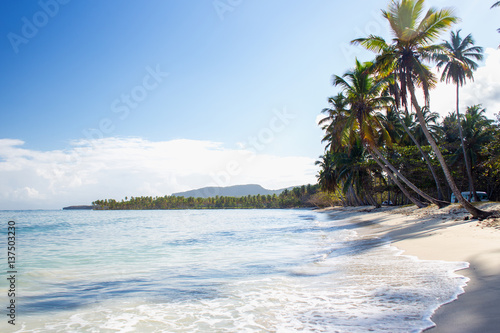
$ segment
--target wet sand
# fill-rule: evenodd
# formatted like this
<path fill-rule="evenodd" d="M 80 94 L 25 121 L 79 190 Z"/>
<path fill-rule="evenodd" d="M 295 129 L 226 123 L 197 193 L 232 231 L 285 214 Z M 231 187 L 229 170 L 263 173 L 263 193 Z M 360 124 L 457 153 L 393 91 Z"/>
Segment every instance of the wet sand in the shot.
<path fill-rule="evenodd" d="M 439 308 L 432 318 L 436 326 L 426 331 L 430 333 L 449 333 L 500 332 L 500 226 L 500 222 L 492 219 L 484 221 L 474 220 L 458 203 L 442 209 L 433 206 L 421 209 L 414 206 L 401 208 L 391 207 L 377 209 L 373 207 L 333 208 L 325 210 L 334 217 L 350 219 L 361 227 L 357 230 L 362 234 L 370 234 L 379 237 L 390 237 L 393 245 L 404 251 L 404 254 L 415 256 L 424 260 L 464 261 L 469 262 L 470 268 L 456 272 L 470 278 L 463 294 L 456 300 Z M 500 211 L 500 203 L 483 203 L 481 209 Z"/>

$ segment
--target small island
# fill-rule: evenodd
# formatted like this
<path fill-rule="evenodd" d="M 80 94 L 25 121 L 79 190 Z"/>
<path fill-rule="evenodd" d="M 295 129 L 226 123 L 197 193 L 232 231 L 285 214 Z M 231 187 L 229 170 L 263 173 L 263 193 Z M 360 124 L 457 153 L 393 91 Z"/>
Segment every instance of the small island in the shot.
<path fill-rule="evenodd" d="M 95 207 L 91 205 L 75 205 L 77 206 L 73 206 L 63 207 L 63 210 L 93 210 Z"/>

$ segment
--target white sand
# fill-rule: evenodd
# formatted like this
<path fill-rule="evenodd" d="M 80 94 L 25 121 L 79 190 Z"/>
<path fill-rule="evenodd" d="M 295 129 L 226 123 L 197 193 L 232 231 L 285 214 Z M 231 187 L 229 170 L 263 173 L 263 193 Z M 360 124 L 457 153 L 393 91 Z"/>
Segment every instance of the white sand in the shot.
<path fill-rule="evenodd" d="M 463 294 L 456 300 L 441 307 L 432 318 L 437 326 L 427 331 L 431 333 L 477 333 L 500 332 L 500 228 L 485 225 L 495 224 L 496 220 L 479 221 L 470 219 L 464 220 L 470 216 L 460 205 L 455 204 L 442 209 L 433 206 L 421 209 L 415 207 L 370 209 L 371 208 L 333 208 L 331 212 L 337 218 L 349 218 L 356 222 L 369 223 L 369 226 L 360 229 L 362 233 L 386 236 L 393 240 L 393 244 L 407 254 L 426 260 L 465 261 L 470 263 L 470 267 L 457 273 L 467 276 L 470 280 Z M 481 209 L 500 211 L 500 203 L 483 203 Z"/>

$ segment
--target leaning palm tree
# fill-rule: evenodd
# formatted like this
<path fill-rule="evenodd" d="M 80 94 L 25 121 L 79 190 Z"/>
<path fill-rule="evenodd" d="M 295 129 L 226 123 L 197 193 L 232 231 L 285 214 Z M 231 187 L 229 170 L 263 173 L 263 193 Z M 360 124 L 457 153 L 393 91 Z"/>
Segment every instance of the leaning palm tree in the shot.
<path fill-rule="evenodd" d="M 383 122 L 388 131 L 392 132 L 391 138 L 399 138 L 399 143 L 409 144 L 409 138 L 414 143 L 425 161 L 430 172 L 435 182 L 439 201 L 444 199 L 444 198 L 442 189 L 437 175 L 428 154 L 424 152 L 421 145 L 410 128 L 412 126 L 413 132 L 418 133 L 418 128 L 414 128 L 413 114 L 404 111 L 404 118 L 401 117 L 400 113 L 395 106 L 394 106 L 387 110 L 387 114 L 382 116 Z"/>
<path fill-rule="evenodd" d="M 422 145 L 426 145 L 427 143 L 425 136 L 419 123 L 410 122 L 410 127 L 408 130 L 408 134 L 423 157 L 426 162 L 428 169 L 430 170 L 437 188 L 438 198 L 440 200 L 444 200 L 444 192 L 442 188 L 435 169 L 428 154 L 423 151 Z M 430 112 L 430 111 L 427 107 L 423 107 L 422 110 L 427 128 L 428 128 L 430 133 L 433 138 L 437 138 L 441 136 L 442 132 L 443 132 L 440 126 L 437 125 L 437 120 L 439 116 L 437 113 Z M 405 119 L 407 121 L 412 119 L 414 114 L 412 113 L 406 116 Z"/>
<path fill-rule="evenodd" d="M 424 0 L 393 0 L 390 4 L 388 10 L 383 12 L 383 16 L 388 20 L 394 37 L 391 44 L 387 43 L 382 37 L 374 36 L 353 40 L 352 43 L 361 45 L 368 49 L 380 53 L 376 58 L 378 70 L 383 73 L 395 73 L 400 87 L 402 104 L 407 105 L 408 93 L 422 129 L 432 149 L 440 163 L 449 186 L 463 207 L 473 215 L 473 217 L 482 219 L 491 215 L 493 213 L 480 210 L 464 199 L 454 180 L 442 154 L 426 125 L 423 113 L 417 98 L 415 89 L 417 85 L 422 88 L 427 105 L 430 88 L 435 87 L 436 79 L 430 69 L 423 61 L 432 59 L 432 55 L 442 50 L 441 45 L 433 45 L 432 42 L 443 32 L 459 20 L 450 9 L 441 9 L 431 8 L 424 14 Z"/>
<path fill-rule="evenodd" d="M 388 83 L 388 78 L 375 79 L 373 75 L 369 74 L 369 69 L 374 65 L 371 63 L 366 63 L 362 64 L 356 59 L 356 67 L 352 70 L 345 73 L 342 77 L 335 75 L 333 81 L 334 85 L 342 88 L 350 105 L 350 109 L 349 114 L 344 126 L 342 136 L 345 140 L 346 144 L 351 145 L 359 138 L 374 160 L 382 166 L 384 170 L 393 181 L 398 185 L 399 183 L 394 175 L 416 192 L 430 202 L 440 205 L 439 201 L 433 198 L 422 191 L 407 179 L 385 158 L 376 145 L 377 137 L 382 136 L 390 145 L 392 141 L 387 131 L 382 125 L 380 119 L 375 113 L 376 110 L 383 109 L 394 102 L 392 97 L 381 95 Z M 402 185 L 400 188 L 405 195 L 420 208 L 425 206 L 416 199 L 415 200 Z"/>
<path fill-rule="evenodd" d="M 442 45 L 444 52 L 437 55 L 437 69 L 443 68 L 441 81 L 452 82 L 456 84 L 456 110 L 458 122 L 458 126 L 465 162 L 469 184 L 469 191 L 473 193 L 475 201 L 479 201 L 475 190 L 472 175 L 471 167 L 466 156 L 466 148 L 462 127 L 460 123 L 461 116 L 459 110 L 459 90 L 460 86 L 464 85 L 467 79 L 473 80 L 473 71 L 477 69 L 478 65 L 474 60 L 483 60 L 483 47 L 474 46 L 474 41 L 470 33 L 463 40 L 460 34 L 460 30 L 451 33 L 450 41 L 445 41 Z"/>
<path fill-rule="evenodd" d="M 414 143 L 422 156 L 426 162 L 427 166 L 431 173 L 435 182 L 437 190 L 439 200 L 443 200 L 444 198 L 442 189 L 436 173 L 434 168 L 428 155 L 423 150 L 419 142 L 411 132 L 409 128 L 413 123 L 411 120 L 407 125 L 406 120 L 413 117 L 408 111 L 407 106 L 404 110 L 404 118 L 402 119 L 398 110 L 394 110 L 396 111 L 391 114 L 395 115 L 400 124 L 403 128 L 407 135 Z M 401 106 L 400 92 L 399 87 L 397 83 L 394 78 L 394 74 L 391 73 L 389 76 L 391 79 L 390 83 L 384 93 L 394 96 L 395 105 L 395 109 L 399 109 Z"/>

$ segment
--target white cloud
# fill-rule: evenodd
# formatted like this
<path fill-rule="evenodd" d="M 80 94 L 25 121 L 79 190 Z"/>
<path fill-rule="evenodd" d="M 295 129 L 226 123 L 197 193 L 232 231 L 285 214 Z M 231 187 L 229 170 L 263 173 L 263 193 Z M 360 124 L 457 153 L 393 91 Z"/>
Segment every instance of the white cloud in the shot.
<path fill-rule="evenodd" d="M 270 189 L 274 189 L 315 182 L 316 169 L 313 159 L 302 157 L 281 157 L 256 153 L 248 149 L 225 149 L 221 143 L 207 141 L 181 140 L 154 142 L 138 138 L 105 138 L 91 141 L 75 141 L 69 150 L 36 151 L 23 148 L 24 141 L 11 139 L 0 139 L 0 209 L 58 208 L 73 204 L 88 204 L 97 199 L 113 198 L 119 200 L 125 197 L 147 195 L 158 196 L 205 186 L 228 186 L 238 184 L 256 183 Z"/>
<path fill-rule="evenodd" d="M 485 64 L 479 68 L 474 74 L 474 81 L 467 81 L 466 85 L 460 87 L 460 110 L 462 114 L 465 111 L 466 107 L 482 103 L 482 107 L 487 109 L 486 115 L 491 119 L 495 113 L 500 112 L 500 49 L 495 49 L 489 48 L 485 50 Z M 453 83 L 447 84 L 441 81 L 436 88 L 431 91 L 431 108 L 434 112 L 438 112 L 444 117 L 450 112 L 455 112 L 456 98 L 456 87 Z M 442 73 L 437 73 L 439 79 Z"/>
<path fill-rule="evenodd" d="M 29 187 L 23 187 L 25 188 L 20 188 L 15 190 L 13 193 L 13 198 L 23 200 L 28 199 L 44 199 L 44 198 L 36 189 Z"/>

